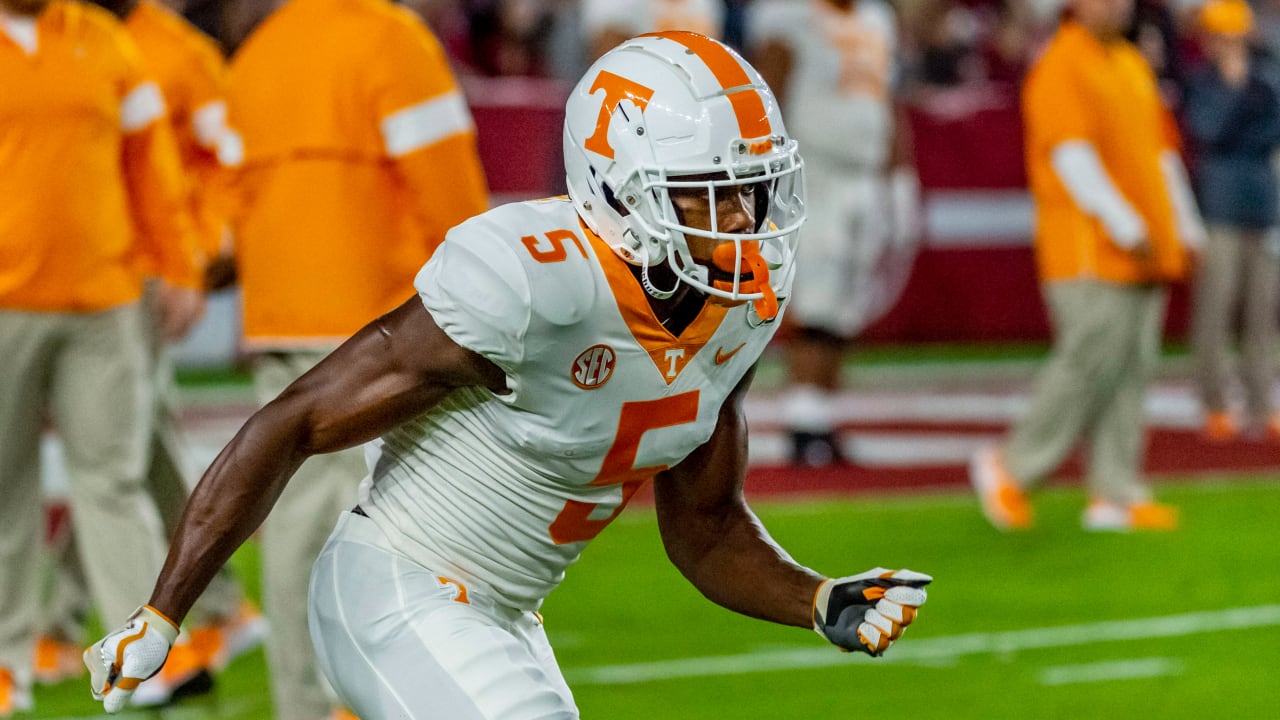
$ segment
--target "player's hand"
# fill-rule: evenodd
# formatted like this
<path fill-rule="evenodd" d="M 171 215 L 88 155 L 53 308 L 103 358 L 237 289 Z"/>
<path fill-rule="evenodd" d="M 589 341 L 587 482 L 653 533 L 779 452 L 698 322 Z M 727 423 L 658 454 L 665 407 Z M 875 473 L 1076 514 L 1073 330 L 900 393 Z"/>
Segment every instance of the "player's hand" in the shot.
<path fill-rule="evenodd" d="M 825 580 L 816 592 L 813 613 L 816 632 L 847 652 L 855 650 L 878 656 L 885 652 L 915 618 L 918 607 L 926 601 L 927 595 L 924 586 L 931 582 L 931 576 L 908 570 L 891 570 L 876 568 L 861 574 Z"/>
<path fill-rule="evenodd" d="M 124 626 L 86 649 L 83 659 L 91 674 L 91 689 L 94 699 L 102 701 L 106 713 L 117 713 L 125 707 L 140 683 L 154 675 L 161 669 L 179 632 L 178 627 L 165 616 L 149 606 L 143 606 L 132 615 Z"/>

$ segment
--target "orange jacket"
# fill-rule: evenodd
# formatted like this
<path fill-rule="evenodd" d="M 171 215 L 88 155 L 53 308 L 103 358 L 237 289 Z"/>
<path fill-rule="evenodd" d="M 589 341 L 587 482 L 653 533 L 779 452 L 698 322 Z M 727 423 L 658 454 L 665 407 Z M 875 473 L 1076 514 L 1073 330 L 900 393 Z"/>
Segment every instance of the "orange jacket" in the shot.
<path fill-rule="evenodd" d="M 290 0 L 260 25 L 233 58 L 228 83 L 229 134 L 219 154 L 224 164 L 237 169 L 230 212 L 243 295 L 245 343 L 251 348 L 292 348 L 334 344 L 413 294 L 412 279 L 451 226 L 487 208 L 487 191 L 477 152 L 471 117 L 439 44 L 417 17 L 385 0 Z"/>
<path fill-rule="evenodd" d="M 0 32 L 0 248 L 0 308 L 39 311 L 91 312 L 135 301 L 142 292 L 138 256 L 149 256 L 160 274 L 174 284 L 199 287 L 190 221 L 182 205 L 177 154 L 164 118 L 164 104 L 154 84 L 145 82 L 139 53 L 122 26 L 104 10 L 64 0 L 55 0 L 37 19 L 38 45 L 33 55 Z"/>
<path fill-rule="evenodd" d="M 150 0 L 142 0 L 126 18 L 126 27 L 141 52 L 148 74 L 156 81 L 165 99 L 171 130 L 176 141 L 184 173 L 184 188 L 196 227 L 202 252 L 207 258 L 217 255 L 221 249 L 224 224 L 212 207 L 207 190 L 218 170 L 217 142 L 225 126 L 226 107 L 223 95 L 226 69 L 222 54 L 214 41 L 176 13 Z"/>
<path fill-rule="evenodd" d="M 1168 114 L 1161 101 L 1153 72 L 1134 46 L 1122 40 L 1106 46 L 1077 23 L 1065 20 L 1029 74 L 1023 90 L 1027 166 L 1037 210 L 1035 240 L 1040 278 L 1049 281 L 1090 278 L 1120 283 L 1140 283 L 1181 279 L 1187 270 L 1186 256 L 1176 230 L 1173 206 L 1160 166 L 1160 153 L 1176 148 L 1176 140 L 1169 136 Z M 1078 207 L 1050 164 L 1052 152 L 1061 143 L 1074 140 L 1090 142 L 1116 187 L 1146 223 L 1151 252 L 1148 257 L 1122 249 L 1111 241 L 1101 223 Z"/>

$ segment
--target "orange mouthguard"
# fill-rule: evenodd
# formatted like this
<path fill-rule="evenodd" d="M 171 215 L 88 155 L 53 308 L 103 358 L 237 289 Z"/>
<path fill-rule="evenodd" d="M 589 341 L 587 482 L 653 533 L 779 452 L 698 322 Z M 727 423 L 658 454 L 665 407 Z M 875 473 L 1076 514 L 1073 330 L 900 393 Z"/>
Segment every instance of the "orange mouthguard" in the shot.
<path fill-rule="evenodd" d="M 739 279 L 739 292 L 759 292 L 763 296 L 753 302 L 753 306 L 759 316 L 764 320 L 771 320 L 775 318 L 779 309 L 776 295 L 769 283 L 769 270 L 764 258 L 760 255 L 758 242 L 753 240 L 741 243 L 742 251 L 742 260 L 736 268 L 737 251 L 734 243 L 722 243 L 714 248 L 712 260 L 714 265 L 722 271 L 743 275 L 749 272 L 753 278 L 749 280 Z M 716 280 L 712 285 L 719 290 L 732 291 L 733 282 Z"/>

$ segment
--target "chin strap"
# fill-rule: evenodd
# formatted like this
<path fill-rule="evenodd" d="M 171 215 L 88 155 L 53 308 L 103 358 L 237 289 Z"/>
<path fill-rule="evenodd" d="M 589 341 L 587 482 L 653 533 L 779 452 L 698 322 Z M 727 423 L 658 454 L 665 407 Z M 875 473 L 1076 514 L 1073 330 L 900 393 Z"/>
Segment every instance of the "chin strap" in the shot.
<path fill-rule="evenodd" d="M 777 315 L 779 306 L 775 292 L 769 283 L 770 273 L 767 263 L 759 251 L 759 243 L 753 240 L 741 243 L 742 252 L 741 261 L 735 266 L 738 256 L 735 244 L 725 243 L 717 246 L 713 252 L 713 264 L 722 271 L 738 274 L 739 276 L 751 273 L 751 280 L 745 280 L 739 277 L 739 292 L 761 293 L 762 297 L 753 301 L 753 307 L 758 315 L 765 321 L 773 320 Z M 712 284 L 716 289 L 732 291 L 733 283 L 729 281 L 717 281 Z"/>
<path fill-rule="evenodd" d="M 647 293 L 659 300 L 665 300 L 673 296 L 680 286 L 680 279 L 677 274 L 675 284 L 668 290 L 662 290 L 656 287 L 649 275 L 649 265 L 648 250 L 644 243 L 640 242 L 637 246 L 637 260 L 640 267 L 640 283 Z"/>
<path fill-rule="evenodd" d="M 678 277 L 674 286 L 669 290 L 662 290 L 656 287 L 649 276 L 649 265 L 642 263 L 640 266 L 640 282 L 645 291 L 657 299 L 661 300 L 665 300 L 673 296 L 675 292 L 679 289 L 680 281 Z"/>

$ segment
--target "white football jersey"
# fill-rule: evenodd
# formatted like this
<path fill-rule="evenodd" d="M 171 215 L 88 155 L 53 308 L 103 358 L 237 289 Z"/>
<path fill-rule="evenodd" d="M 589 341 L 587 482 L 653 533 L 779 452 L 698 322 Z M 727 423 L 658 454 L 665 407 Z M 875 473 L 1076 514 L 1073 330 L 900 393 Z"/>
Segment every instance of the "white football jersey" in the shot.
<path fill-rule="evenodd" d="M 724 11 L 722 0 L 583 0 L 581 11 L 582 24 L 585 35 L 591 36 L 608 28 L 616 28 L 632 36 L 650 32 L 674 30 L 688 30 L 719 39 L 723 35 Z"/>
<path fill-rule="evenodd" d="M 371 476 L 361 489 L 361 507 L 380 525 L 400 552 L 440 575 L 483 590 L 516 609 L 536 609 L 589 541 L 620 511 L 632 494 L 658 471 L 678 463 L 711 436 L 723 401 L 757 360 L 778 325 L 761 321 L 749 304 L 730 308 L 709 304 L 679 337 L 671 335 L 654 317 L 643 290 L 623 260 L 584 227 L 567 197 L 505 205 L 455 227 L 415 281 L 422 301 L 439 326 L 459 344 L 486 357 L 505 371 L 509 392 L 500 395 L 481 388 L 459 389 L 435 408 L 383 437 L 371 460 Z"/>
<path fill-rule="evenodd" d="M 878 171 L 887 161 L 892 128 L 892 85 L 895 73 L 896 21 L 892 8 L 882 0 L 857 0 L 849 11 L 840 10 L 826 0 L 758 0 L 749 7 L 748 31 L 752 45 L 758 47 L 767 41 L 780 41 L 791 49 L 792 63 L 784 109 L 789 131 L 799 142 L 807 161 L 832 162 Z"/>

